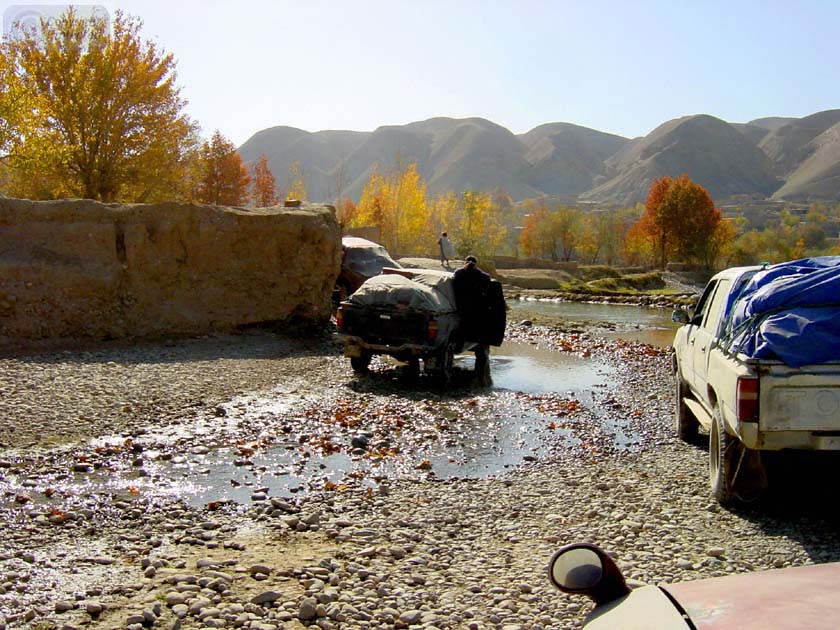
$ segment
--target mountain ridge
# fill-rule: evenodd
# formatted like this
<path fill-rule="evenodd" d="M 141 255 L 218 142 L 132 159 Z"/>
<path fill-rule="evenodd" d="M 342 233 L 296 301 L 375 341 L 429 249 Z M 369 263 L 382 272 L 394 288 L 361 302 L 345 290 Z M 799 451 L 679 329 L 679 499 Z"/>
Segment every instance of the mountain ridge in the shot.
<path fill-rule="evenodd" d="M 545 196 L 599 203 L 631 205 L 644 200 L 651 181 L 656 177 L 687 175 L 707 188 L 716 201 L 745 196 L 755 199 L 840 201 L 840 109 L 820 111 L 802 118 L 770 117 L 734 124 L 706 114 L 694 114 L 666 121 L 644 136 L 632 139 L 565 122 L 547 122 L 519 135 L 494 122 L 480 117 L 456 118 L 441 116 L 402 125 L 384 125 L 370 132 L 331 130 L 312 132 L 281 125 L 256 131 L 239 149 L 242 159 L 250 165 L 264 153 L 281 190 L 291 164 L 298 161 L 311 198 L 332 201 L 340 196 L 358 199 L 376 164 L 382 170 L 415 161 L 430 193 L 470 190 L 503 190 L 515 200 Z"/>

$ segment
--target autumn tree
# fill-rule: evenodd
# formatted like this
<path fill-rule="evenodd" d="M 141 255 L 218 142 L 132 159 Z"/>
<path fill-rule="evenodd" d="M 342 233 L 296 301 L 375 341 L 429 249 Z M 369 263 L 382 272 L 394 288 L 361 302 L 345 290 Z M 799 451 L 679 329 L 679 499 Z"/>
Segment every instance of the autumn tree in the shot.
<path fill-rule="evenodd" d="M 437 241 L 437 237 L 442 231 L 453 232 L 454 239 L 454 231 L 457 224 L 460 205 L 459 199 L 457 194 L 450 192 L 448 193 L 440 193 L 427 202 L 430 230 L 430 235 L 433 239 L 432 243 Z"/>
<path fill-rule="evenodd" d="M 358 208 L 352 200 L 347 198 L 343 198 L 338 200 L 335 205 L 337 218 L 341 226 L 349 226 L 354 224 L 355 218 L 358 213 Z"/>
<path fill-rule="evenodd" d="M 507 235 L 507 230 L 501 222 L 501 208 L 493 205 L 491 194 L 472 191 L 465 191 L 461 196 L 460 219 L 455 234 L 455 243 L 456 249 L 460 255 L 476 254 L 478 256 L 491 256 L 495 254 L 504 241 Z"/>
<path fill-rule="evenodd" d="M 367 226 L 375 226 L 379 227 L 382 241 L 386 248 L 392 247 L 395 239 L 396 229 L 395 217 L 390 202 L 391 195 L 388 180 L 380 171 L 379 164 L 374 164 L 367 182 L 363 188 L 359 202 L 357 212 L 353 218 L 351 225 L 356 227 Z"/>
<path fill-rule="evenodd" d="M 416 254 L 428 250 L 428 244 L 436 242 L 436 237 L 431 233 L 426 200 L 426 185 L 418 173 L 416 163 L 411 163 L 399 172 L 394 174 L 395 189 L 393 193 L 393 204 L 397 211 L 397 242 L 395 251 Z"/>
<path fill-rule="evenodd" d="M 294 161 L 290 166 L 287 189 L 288 191 L 286 198 L 288 200 L 307 201 L 307 193 L 304 175 L 298 161 Z"/>
<path fill-rule="evenodd" d="M 525 256 L 556 260 L 556 244 L 548 228 L 549 224 L 549 209 L 543 204 L 534 204 L 529 207 L 530 211 L 524 218 L 524 224 L 519 239 L 519 245 Z"/>
<path fill-rule="evenodd" d="M 55 21 L 42 20 L 38 33 L 21 29 L 0 45 L 0 72 L 3 85 L 0 103 L 0 149 L 6 153 L 6 160 L 19 185 L 25 189 L 31 180 L 35 190 L 28 191 L 31 196 L 75 195 L 104 201 L 156 199 L 166 195 L 184 179 L 185 157 L 195 144 L 195 126 L 183 112 L 185 104 L 175 83 L 175 61 L 171 54 L 164 53 L 153 41 L 140 39 L 141 21 L 117 10 L 111 24 L 103 17 L 81 18 L 71 8 Z"/>
<path fill-rule="evenodd" d="M 430 249 L 430 244 L 436 241 L 435 229 L 428 212 L 426 196 L 426 185 L 418 173 L 416 162 L 402 166 L 397 158 L 396 165 L 383 172 L 375 165 L 363 190 L 358 207 L 358 211 L 353 220 L 353 225 L 374 225 L 379 227 L 383 244 L 392 252 L 407 253 L 421 253 Z"/>
<path fill-rule="evenodd" d="M 527 217 L 520 238 L 520 245 L 526 254 L 548 258 L 553 261 L 570 261 L 581 238 L 582 229 L 584 220 L 583 213 L 578 209 L 559 206 L 552 210 L 541 204 Z"/>
<path fill-rule="evenodd" d="M 708 264 L 713 255 L 715 233 L 721 222 L 721 212 L 714 207 L 714 203 L 705 188 L 691 181 L 687 174 L 677 178 L 663 177 L 652 182 L 645 205 L 645 211 L 634 231 L 634 237 L 646 241 L 653 252 L 658 265 L 663 269 L 669 260 L 677 259 Z"/>
<path fill-rule="evenodd" d="M 275 179 L 268 165 L 266 155 L 262 154 L 253 167 L 252 188 L 251 198 L 256 207 L 267 207 L 276 205 L 279 201 L 279 197 L 276 188 Z"/>
<path fill-rule="evenodd" d="M 197 200 L 203 203 L 208 203 L 218 205 L 241 206 L 247 203 L 250 178 L 248 171 L 232 142 L 216 130 L 209 141 L 204 142 L 201 149 L 199 167 L 200 171 L 197 195 Z"/>

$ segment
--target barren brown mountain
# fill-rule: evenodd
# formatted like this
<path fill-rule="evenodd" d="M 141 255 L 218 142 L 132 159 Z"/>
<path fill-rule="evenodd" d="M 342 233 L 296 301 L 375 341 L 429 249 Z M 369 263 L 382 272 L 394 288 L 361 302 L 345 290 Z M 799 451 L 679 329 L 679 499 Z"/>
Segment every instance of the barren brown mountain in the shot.
<path fill-rule="evenodd" d="M 744 123 L 731 123 L 706 115 L 687 116 L 664 123 L 644 137 L 632 140 L 567 123 L 547 123 L 518 136 L 490 121 L 479 118 L 458 119 L 441 117 L 399 126 L 383 126 L 372 132 L 334 131 L 307 132 L 289 127 L 276 127 L 259 131 L 238 149 L 248 164 L 265 152 L 274 176 L 282 183 L 291 163 L 299 161 L 310 197 L 331 202 L 342 196 L 357 199 L 375 164 L 383 168 L 415 162 L 431 193 L 470 190 L 505 190 L 515 201 L 530 197 L 553 196 L 626 205 L 643 200 L 652 179 L 685 174 L 708 189 L 717 203 L 737 194 L 782 199 L 840 201 L 840 147 L 835 126 L 840 120 L 840 110 L 830 110 L 802 118 L 767 117 Z"/>
<path fill-rule="evenodd" d="M 728 123 L 707 115 L 696 115 L 673 120 L 663 124 L 646 137 L 628 144 L 606 162 L 608 179 L 583 196 L 592 201 L 616 201 L 622 204 L 631 204 L 643 201 L 653 179 L 664 176 L 678 177 L 685 172 L 697 183 L 705 187 L 715 199 L 741 194 L 759 193 L 764 196 L 772 194 L 780 185 L 773 176 L 768 158 L 741 133 Z"/>

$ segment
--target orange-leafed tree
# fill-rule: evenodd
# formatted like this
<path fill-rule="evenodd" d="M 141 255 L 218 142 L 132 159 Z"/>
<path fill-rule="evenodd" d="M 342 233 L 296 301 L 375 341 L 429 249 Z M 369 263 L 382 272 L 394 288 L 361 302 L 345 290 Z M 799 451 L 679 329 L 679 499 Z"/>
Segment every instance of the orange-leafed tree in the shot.
<path fill-rule="evenodd" d="M 247 203 L 250 178 L 248 171 L 232 142 L 216 130 L 209 141 L 204 142 L 200 151 L 199 166 L 200 173 L 199 177 L 197 197 L 199 202 L 221 205 L 241 206 Z"/>
<path fill-rule="evenodd" d="M 351 226 L 358 212 L 358 208 L 352 200 L 347 198 L 342 198 L 336 204 L 336 212 L 337 218 L 341 226 Z"/>
<path fill-rule="evenodd" d="M 549 212 L 547 207 L 541 205 L 532 209 L 530 213 L 526 215 L 519 239 L 519 244 L 525 256 L 546 258 L 556 260 L 556 244 L 547 228 L 549 221 Z"/>
<path fill-rule="evenodd" d="M 268 165 L 266 155 L 262 154 L 253 167 L 252 190 L 252 198 L 253 202 L 256 207 L 267 207 L 276 205 L 279 201 L 279 197 L 274 176 Z"/>
<path fill-rule="evenodd" d="M 652 183 L 645 205 L 645 211 L 633 232 L 633 237 L 645 239 L 658 264 L 662 269 L 670 260 L 681 260 L 708 264 L 714 247 L 715 237 L 721 222 L 721 215 L 705 188 L 695 183 L 685 174 L 678 178 L 662 177 Z"/>

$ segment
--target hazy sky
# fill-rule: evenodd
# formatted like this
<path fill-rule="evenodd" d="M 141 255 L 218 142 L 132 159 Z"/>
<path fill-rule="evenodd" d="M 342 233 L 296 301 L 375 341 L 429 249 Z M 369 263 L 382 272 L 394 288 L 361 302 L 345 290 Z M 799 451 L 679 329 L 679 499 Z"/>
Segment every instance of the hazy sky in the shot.
<path fill-rule="evenodd" d="M 143 18 L 145 34 L 174 54 L 189 113 L 207 134 L 217 128 L 239 145 L 259 129 L 284 124 L 312 131 L 327 129 L 372 130 L 380 125 L 401 124 L 437 116 L 485 117 L 519 134 L 545 122 L 569 122 L 629 137 L 644 135 L 667 119 L 704 112 L 734 123 L 767 116 L 801 116 L 840 106 L 840 0 L 710 2 L 682 0 L 653 1 L 421 0 L 283 0 L 264 2 L 120 0 L 100 3 L 111 12 L 120 9 Z M 4 13 L 14 3 L 0 1 Z"/>

